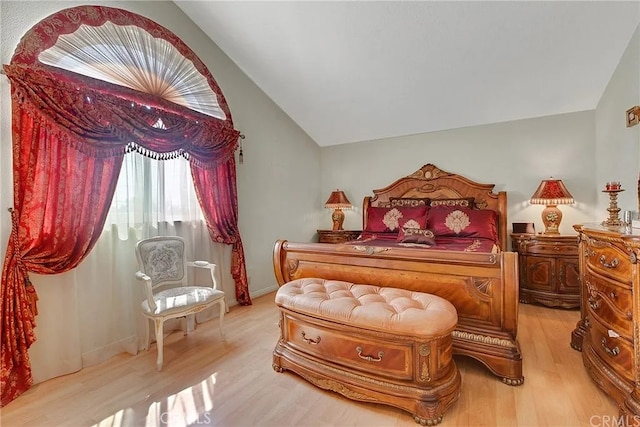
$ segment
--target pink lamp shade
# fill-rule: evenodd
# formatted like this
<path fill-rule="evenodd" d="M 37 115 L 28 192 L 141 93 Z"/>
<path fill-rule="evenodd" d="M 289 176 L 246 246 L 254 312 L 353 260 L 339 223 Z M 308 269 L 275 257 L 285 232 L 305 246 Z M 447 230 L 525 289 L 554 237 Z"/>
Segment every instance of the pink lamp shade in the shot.
<path fill-rule="evenodd" d="M 541 182 L 539 186 L 530 199 L 530 204 L 541 204 L 546 206 L 542 213 L 542 219 L 545 226 L 545 230 L 543 234 L 559 234 L 559 227 L 562 217 L 562 213 L 557 207 L 557 205 L 564 204 L 571 204 L 575 203 L 574 199 L 561 180 L 551 178 Z"/>
<path fill-rule="evenodd" d="M 344 214 L 341 209 L 349 209 L 353 207 L 351 203 L 346 196 L 343 191 L 337 189 L 332 192 L 325 204 L 325 208 L 335 209 L 332 214 L 333 230 L 343 230 Z"/>

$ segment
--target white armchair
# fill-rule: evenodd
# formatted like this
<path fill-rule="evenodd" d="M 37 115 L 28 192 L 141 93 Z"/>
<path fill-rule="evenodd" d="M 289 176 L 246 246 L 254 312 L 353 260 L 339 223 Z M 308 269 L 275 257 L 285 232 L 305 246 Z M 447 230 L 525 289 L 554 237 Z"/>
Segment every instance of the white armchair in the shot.
<path fill-rule="evenodd" d="M 216 304 L 220 306 L 219 327 L 221 337 L 224 342 L 223 320 L 226 309 L 225 293 L 218 288 L 215 272 L 216 265 L 205 261 L 188 262 L 185 258 L 185 244 L 182 238 L 175 236 L 160 236 L 139 241 L 136 245 L 136 255 L 139 269 L 134 276 L 145 284 L 145 299 L 141 305 L 142 313 L 146 319 L 146 339 L 145 350 L 149 349 L 150 343 L 149 320 L 154 322 L 157 347 L 157 370 L 161 371 L 163 363 L 163 325 L 166 320 L 183 317 L 191 316 Z M 187 277 L 187 267 L 192 267 L 208 269 L 211 277 L 212 286 L 188 286 Z M 188 329 L 184 329 L 185 336 Z"/>

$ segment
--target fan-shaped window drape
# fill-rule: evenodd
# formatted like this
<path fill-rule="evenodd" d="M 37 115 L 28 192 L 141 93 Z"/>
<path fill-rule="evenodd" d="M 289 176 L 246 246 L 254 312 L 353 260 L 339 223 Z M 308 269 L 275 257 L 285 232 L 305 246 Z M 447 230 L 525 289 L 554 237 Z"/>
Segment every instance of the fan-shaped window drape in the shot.
<path fill-rule="evenodd" d="M 232 245 L 232 276 L 236 283 L 236 299 L 241 304 L 250 304 L 242 242 L 239 234 L 235 158 L 239 132 L 235 129 L 223 95 L 210 73 L 198 57 L 174 34 L 151 20 L 124 10 L 98 6 L 82 6 L 63 10 L 39 22 L 24 35 L 16 49 L 10 65 L 3 67 L 11 82 L 14 203 L 12 210 L 12 230 L 2 271 L 1 308 L 1 370 L 2 406 L 30 387 L 32 381 L 28 350 L 35 339 L 36 296 L 28 273 L 53 274 L 73 269 L 91 251 L 103 228 L 125 152 L 133 150 L 159 158 L 183 156 L 189 159 L 194 185 L 211 238 L 217 242 Z M 159 118 L 164 126 L 156 126 Z"/>

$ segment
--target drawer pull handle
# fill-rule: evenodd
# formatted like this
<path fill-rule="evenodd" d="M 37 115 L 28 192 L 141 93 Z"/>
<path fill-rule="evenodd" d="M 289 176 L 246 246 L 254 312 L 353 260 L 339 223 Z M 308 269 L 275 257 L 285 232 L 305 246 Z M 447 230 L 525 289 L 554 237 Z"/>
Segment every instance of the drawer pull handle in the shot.
<path fill-rule="evenodd" d="M 384 352 L 380 351 L 377 358 L 374 357 L 369 355 L 362 355 L 362 351 L 363 351 L 362 347 L 358 346 L 356 349 L 357 353 L 360 358 L 368 361 L 377 362 L 381 362 L 384 355 Z"/>
<path fill-rule="evenodd" d="M 620 350 L 618 346 L 617 346 L 612 349 L 607 346 L 606 338 L 604 336 L 601 341 L 601 344 L 606 353 L 611 356 L 617 356 L 620 352 Z"/>
<path fill-rule="evenodd" d="M 612 263 L 607 263 L 606 260 L 605 255 L 602 255 L 600 258 L 600 262 L 604 267 L 609 268 L 615 268 L 619 265 L 619 261 L 618 258 L 614 258 L 611 262 Z"/>
<path fill-rule="evenodd" d="M 308 344 L 316 345 L 321 341 L 321 337 L 319 335 L 315 340 L 307 338 L 305 332 L 303 331 L 301 335 L 302 335 L 302 339 Z"/>

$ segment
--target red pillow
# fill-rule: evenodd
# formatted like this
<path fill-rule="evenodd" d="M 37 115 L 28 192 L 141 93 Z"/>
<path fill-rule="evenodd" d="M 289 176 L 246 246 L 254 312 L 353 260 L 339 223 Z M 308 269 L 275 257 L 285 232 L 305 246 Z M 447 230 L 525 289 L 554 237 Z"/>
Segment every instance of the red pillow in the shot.
<path fill-rule="evenodd" d="M 426 217 L 427 210 L 427 206 L 420 206 L 418 207 L 396 207 L 392 208 L 388 207 L 369 207 L 367 211 L 367 219 L 365 231 L 380 233 L 383 232 L 398 232 L 400 225 L 399 223 L 401 219 L 405 220 L 412 219 L 418 219 L 422 217 Z"/>
<path fill-rule="evenodd" d="M 400 243 L 405 236 L 407 230 L 422 230 L 426 229 L 427 217 L 426 216 L 418 218 L 401 218 L 399 221 L 399 226 L 397 236 L 397 241 Z"/>
<path fill-rule="evenodd" d="M 497 227 L 497 215 L 495 211 L 489 210 L 481 210 L 458 207 L 448 207 L 442 206 L 429 209 L 427 228 L 432 229 L 437 237 L 469 237 L 490 239 L 494 241 L 498 241 Z"/>
<path fill-rule="evenodd" d="M 406 228 L 421 229 L 425 229 L 427 222 L 427 215 L 416 218 L 411 217 L 403 218 L 398 219 L 398 231 L 402 234 L 402 230 Z"/>

